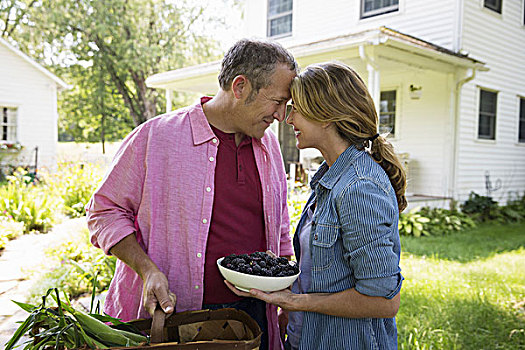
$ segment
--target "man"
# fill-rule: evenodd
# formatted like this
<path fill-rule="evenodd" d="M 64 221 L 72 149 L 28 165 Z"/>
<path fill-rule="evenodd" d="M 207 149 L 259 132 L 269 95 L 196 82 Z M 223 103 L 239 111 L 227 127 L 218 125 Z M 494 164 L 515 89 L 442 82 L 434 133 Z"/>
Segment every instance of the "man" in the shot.
<path fill-rule="evenodd" d="M 127 320 L 146 317 L 152 314 L 158 302 L 166 313 L 174 312 L 175 303 L 178 311 L 208 308 L 234 307 L 248 312 L 259 324 L 264 331 L 261 348 L 279 349 L 280 345 L 276 308 L 255 299 L 238 297 L 226 287 L 216 265 L 217 258 L 234 253 L 238 254 L 269 250 L 281 256 L 290 256 L 293 252 L 289 232 L 289 221 L 286 203 L 286 179 L 277 138 L 266 130 L 274 120 L 284 121 L 286 102 L 290 99 L 289 85 L 297 72 L 297 64 L 291 55 L 277 43 L 241 39 L 228 51 L 223 60 L 219 77 L 220 89 L 214 98 L 204 97 L 195 105 L 161 115 L 142 124 L 127 136 L 115 157 L 111 168 L 87 206 L 88 220 L 92 244 L 120 259 L 105 302 L 105 311 L 112 316 Z"/>

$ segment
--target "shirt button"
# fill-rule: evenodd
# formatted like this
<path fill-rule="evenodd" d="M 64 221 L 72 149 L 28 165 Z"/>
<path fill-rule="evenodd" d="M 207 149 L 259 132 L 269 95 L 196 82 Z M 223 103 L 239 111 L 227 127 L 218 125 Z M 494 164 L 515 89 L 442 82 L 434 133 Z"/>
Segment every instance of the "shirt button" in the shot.
<path fill-rule="evenodd" d="M 199 286 L 197 285 L 195 285 L 195 289 L 199 289 Z"/>
<path fill-rule="evenodd" d="M 217 139 L 215 138 L 213 138 L 212 141 L 213 143 L 217 143 Z"/>
<path fill-rule="evenodd" d="M 267 191 L 270 191 L 269 186 L 268 184 L 267 187 Z"/>
<path fill-rule="evenodd" d="M 207 219 L 203 219 L 202 221 L 205 225 L 207 223 Z"/>
<path fill-rule="evenodd" d="M 207 192 L 210 192 L 211 190 L 210 186 L 209 188 L 208 186 L 206 189 Z"/>
<path fill-rule="evenodd" d="M 209 157 L 209 161 L 212 162 L 214 161 L 214 157 Z"/>
<path fill-rule="evenodd" d="M 197 253 L 197 257 L 200 258 L 202 257 L 202 254 L 201 253 Z"/>

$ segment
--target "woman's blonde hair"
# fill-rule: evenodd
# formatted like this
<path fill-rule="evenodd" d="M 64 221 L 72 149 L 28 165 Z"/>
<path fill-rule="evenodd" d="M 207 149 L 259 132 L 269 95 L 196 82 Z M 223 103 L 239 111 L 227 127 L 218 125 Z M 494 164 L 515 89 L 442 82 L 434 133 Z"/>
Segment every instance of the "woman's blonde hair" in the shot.
<path fill-rule="evenodd" d="M 378 118 L 374 103 L 363 81 L 353 69 L 343 63 L 333 62 L 310 65 L 293 80 L 291 87 L 292 100 L 297 111 L 306 118 L 323 123 L 330 122 L 334 124 L 340 136 L 361 150 L 367 146 L 372 138 L 370 155 L 386 172 L 395 191 L 398 204 L 399 212 L 403 211 L 407 205 L 405 194 L 406 186 L 406 177 L 405 170 L 394 152 L 393 146 L 384 138 L 380 136 L 373 140 L 377 132 Z"/>

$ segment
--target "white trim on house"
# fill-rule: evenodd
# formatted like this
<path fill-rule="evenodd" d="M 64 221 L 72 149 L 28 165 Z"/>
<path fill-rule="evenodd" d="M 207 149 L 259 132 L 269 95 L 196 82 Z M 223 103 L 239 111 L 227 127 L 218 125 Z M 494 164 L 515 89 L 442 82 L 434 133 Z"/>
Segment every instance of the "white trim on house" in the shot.
<path fill-rule="evenodd" d="M 375 29 L 339 36 L 317 41 L 302 43 L 288 47 L 297 60 L 301 64 L 310 62 L 314 56 L 320 56 L 341 52 L 348 56 L 348 50 L 356 50 L 352 56 L 359 57 L 357 49 L 361 46 L 365 48 L 372 46 L 392 50 L 399 54 L 415 56 L 419 59 L 428 60 L 428 62 L 416 62 L 410 64 L 426 68 L 436 69 L 436 65 L 447 71 L 453 71 L 457 68 L 472 69 L 480 71 L 487 71 L 488 69 L 483 62 L 474 59 L 420 39 L 407 35 L 386 27 L 381 27 Z M 221 60 L 182 68 L 153 75 L 146 79 L 146 85 L 151 88 L 158 88 L 186 92 L 196 92 L 204 94 L 215 94 L 218 88 L 217 76 L 220 69 Z M 381 59 L 395 61 L 394 55 L 382 54 Z M 374 90 L 369 85 L 370 91 Z"/>
<path fill-rule="evenodd" d="M 71 88 L 72 86 L 66 83 L 41 65 L 34 60 L 12 45 L 4 39 L 0 38 L 0 43 L 30 64 L 45 75 L 51 79 L 56 83 L 62 88 L 66 90 Z"/>

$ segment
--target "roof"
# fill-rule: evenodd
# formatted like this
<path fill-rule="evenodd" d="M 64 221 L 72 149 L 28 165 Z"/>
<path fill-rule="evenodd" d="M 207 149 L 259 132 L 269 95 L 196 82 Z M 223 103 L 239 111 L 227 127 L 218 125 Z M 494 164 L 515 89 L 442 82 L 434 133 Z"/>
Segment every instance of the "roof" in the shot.
<path fill-rule="evenodd" d="M 465 54 L 459 53 L 407 34 L 383 26 L 378 28 L 336 36 L 316 41 L 309 41 L 301 43 L 297 43 L 287 47 L 301 65 L 321 61 L 317 59 L 328 60 L 347 55 L 359 56 L 357 49 L 361 46 L 375 46 L 384 50 L 381 58 L 395 62 L 392 55 L 398 55 L 404 59 L 410 59 L 412 64 L 413 59 L 426 60 L 427 68 L 430 62 L 441 67 L 450 67 L 450 71 L 457 67 L 485 71 L 489 70 L 484 63 Z M 221 60 L 198 65 L 192 66 L 152 75 L 146 79 L 147 87 L 154 88 L 170 89 L 180 91 L 207 93 L 215 93 L 218 87 L 217 78 L 220 68 Z"/>
<path fill-rule="evenodd" d="M 60 87 L 64 89 L 69 89 L 72 87 L 66 83 L 41 65 L 18 49 L 2 38 L 0 38 L 0 43 L 27 62 L 56 83 Z"/>

